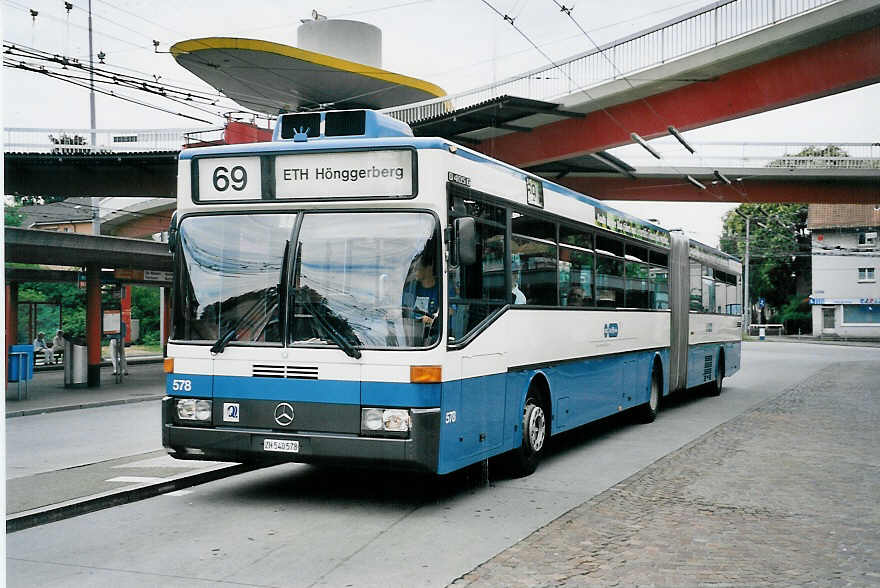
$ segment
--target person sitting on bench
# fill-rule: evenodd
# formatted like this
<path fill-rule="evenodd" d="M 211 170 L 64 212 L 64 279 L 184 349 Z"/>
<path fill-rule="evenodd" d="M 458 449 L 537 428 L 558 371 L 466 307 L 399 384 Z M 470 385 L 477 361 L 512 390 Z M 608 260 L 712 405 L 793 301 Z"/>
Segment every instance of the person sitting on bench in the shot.
<path fill-rule="evenodd" d="M 36 339 L 33 342 L 35 356 L 38 353 L 42 353 L 44 357 L 44 365 L 50 365 L 54 363 L 54 355 L 50 347 L 45 340 L 45 333 L 39 332 Z"/>

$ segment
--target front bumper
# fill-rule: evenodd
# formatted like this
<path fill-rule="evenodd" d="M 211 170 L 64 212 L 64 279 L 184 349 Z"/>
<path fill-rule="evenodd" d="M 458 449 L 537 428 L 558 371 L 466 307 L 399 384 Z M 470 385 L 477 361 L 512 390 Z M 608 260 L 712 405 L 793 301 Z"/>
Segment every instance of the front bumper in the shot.
<path fill-rule="evenodd" d="M 188 426 L 175 423 L 173 416 L 174 398 L 166 397 L 162 403 L 163 425 L 162 433 L 163 445 L 173 457 L 180 459 L 222 461 L 245 463 L 279 463 L 283 462 L 359 464 L 392 468 L 433 472 L 437 472 L 440 422 L 440 409 L 413 409 L 410 437 L 405 439 L 364 437 L 355 434 L 299 431 L 293 432 L 225 426 L 220 427 Z M 263 451 L 263 439 L 292 440 L 299 441 L 299 453 L 280 453 Z"/>

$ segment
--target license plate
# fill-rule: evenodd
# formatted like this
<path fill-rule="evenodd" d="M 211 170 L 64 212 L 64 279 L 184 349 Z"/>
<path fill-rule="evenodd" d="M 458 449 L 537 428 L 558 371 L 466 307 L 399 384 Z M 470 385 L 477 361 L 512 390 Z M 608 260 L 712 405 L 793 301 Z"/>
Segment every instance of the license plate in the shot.
<path fill-rule="evenodd" d="M 299 453 L 299 441 L 295 440 L 264 439 L 263 446 L 264 451 L 284 452 L 295 453 Z"/>

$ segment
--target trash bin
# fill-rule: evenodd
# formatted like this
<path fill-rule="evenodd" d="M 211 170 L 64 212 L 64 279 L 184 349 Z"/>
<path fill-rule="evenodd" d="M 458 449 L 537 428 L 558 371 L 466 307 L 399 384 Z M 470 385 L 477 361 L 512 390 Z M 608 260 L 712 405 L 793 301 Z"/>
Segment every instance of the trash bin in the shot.
<path fill-rule="evenodd" d="M 34 352 L 33 345 L 25 344 L 18 344 L 9 346 L 8 368 L 7 374 L 9 382 L 17 382 L 21 380 L 27 381 L 33 378 Z"/>
<path fill-rule="evenodd" d="M 64 351 L 64 388 L 72 388 L 86 387 L 88 383 L 87 357 L 87 347 L 84 340 L 80 338 L 74 338 L 65 336 Z"/>
<path fill-rule="evenodd" d="M 766 332 L 766 328 L 764 327 L 760 327 L 759 330 L 759 338 L 760 342 L 765 340 Z"/>

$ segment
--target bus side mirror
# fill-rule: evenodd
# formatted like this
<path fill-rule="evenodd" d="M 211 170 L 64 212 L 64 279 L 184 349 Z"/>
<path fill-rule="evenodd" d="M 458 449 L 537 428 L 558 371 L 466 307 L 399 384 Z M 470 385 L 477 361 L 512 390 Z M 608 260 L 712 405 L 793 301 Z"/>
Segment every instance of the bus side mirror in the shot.
<path fill-rule="evenodd" d="M 170 252 L 173 253 L 176 251 L 178 242 L 178 235 L 177 216 L 176 211 L 172 216 L 169 226 L 168 231 L 168 247 Z"/>
<path fill-rule="evenodd" d="M 477 261 L 477 240 L 475 220 L 471 217 L 464 217 L 455 220 L 455 230 L 457 246 L 456 246 L 458 261 L 460 265 L 471 265 Z"/>

